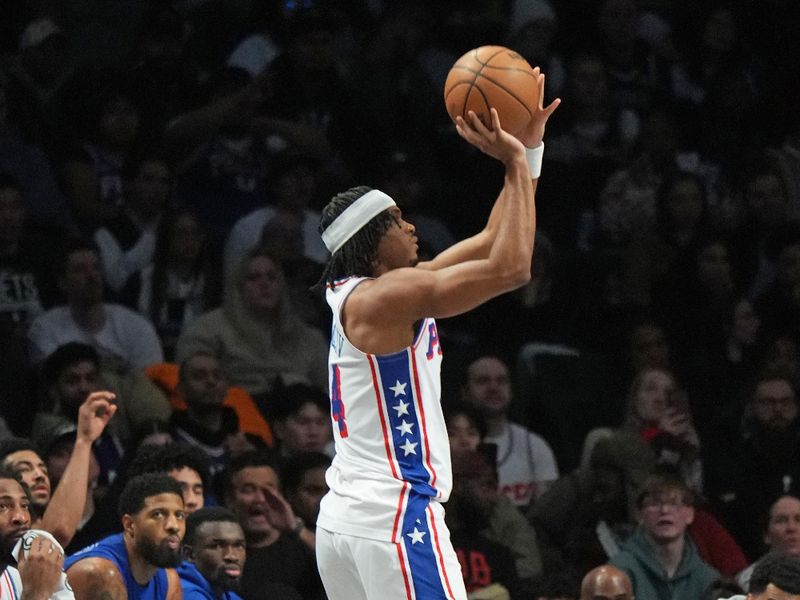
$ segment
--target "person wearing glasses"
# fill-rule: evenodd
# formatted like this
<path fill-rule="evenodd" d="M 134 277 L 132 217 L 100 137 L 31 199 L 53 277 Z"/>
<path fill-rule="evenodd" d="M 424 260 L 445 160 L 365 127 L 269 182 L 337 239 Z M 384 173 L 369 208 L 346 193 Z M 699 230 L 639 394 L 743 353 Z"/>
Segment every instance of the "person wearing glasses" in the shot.
<path fill-rule="evenodd" d="M 637 498 L 638 529 L 624 544 L 621 552 L 609 561 L 628 575 L 633 585 L 635 597 L 650 600 L 701 600 L 707 587 L 719 576 L 718 572 L 702 560 L 696 547 L 687 534 L 687 529 L 694 519 L 694 494 L 679 475 L 668 472 L 660 472 L 648 476 L 643 483 Z"/>

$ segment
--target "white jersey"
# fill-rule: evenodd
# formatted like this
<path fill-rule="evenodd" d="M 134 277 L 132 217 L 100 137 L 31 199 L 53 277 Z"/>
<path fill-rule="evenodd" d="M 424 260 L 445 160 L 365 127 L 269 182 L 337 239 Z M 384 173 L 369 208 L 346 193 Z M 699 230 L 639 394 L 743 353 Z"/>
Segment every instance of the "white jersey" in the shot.
<path fill-rule="evenodd" d="M 331 410 L 335 443 L 335 455 L 325 477 L 331 491 L 323 498 L 317 525 L 329 531 L 373 539 L 399 543 L 404 535 L 435 536 L 437 531 L 424 528 L 431 501 L 444 502 L 449 496 L 452 484 L 449 442 L 440 403 L 442 353 L 434 320 L 429 318 L 422 320 L 412 346 L 390 355 L 372 355 L 358 350 L 346 337 L 340 318 L 344 302 L 356 286 L 367 278 L 353 278 L 338 282 L 328 289 L 326 296 L 333 313 L 329 363 Z"/>

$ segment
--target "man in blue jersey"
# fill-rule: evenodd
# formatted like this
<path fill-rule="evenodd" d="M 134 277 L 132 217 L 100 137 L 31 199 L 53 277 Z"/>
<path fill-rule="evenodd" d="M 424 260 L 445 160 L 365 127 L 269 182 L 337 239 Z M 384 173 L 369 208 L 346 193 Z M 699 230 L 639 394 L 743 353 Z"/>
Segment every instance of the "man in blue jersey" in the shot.
<path fill-rule="evenodd" d="M 483 231 L 448 248 L 429 262 L 419 262 L 415 226 L 405 221 L 394 200 L 381 191 L 362 186 L 337 194 L 323 210 L 319 230 L 332 256 L 321 278 L 333 316 L 329 363 L 330 394 L 336 455 L 325 476 L 331 491 L 323 498 L 316 531 L 317 561 L 329 600 L 394 599 L 416 598 L 462 600 L 467 598 L 461 570 L 444 522 L 442 503 L 448 499 L 452 483 L 448 437 L 440 405 L 442 349 L 434 319 L 462 314 L 499 295 L 521 287 L 529 280 L 536 223 L 534 195 L 541 167 L 545 124 L 559 102 L 543 107 L 544 77 L 536 68 L 539 104 L 519 139 L 504 131 L 494 108 L 486 124 L 470 111 L 467 121 L 457 117 L 456 130 L 468 142 L 505 166 L 504 183 Z"/>
<path fill-rule="evenodd" d="M 185 512 L 181 486 L 174 478 L 162 473 L 149 473 L 132 477 L 126 485 L 120 498 L 119 509 L 123 527 L 123 533 L 110 536 L 74 554 L 65 561 L 65 568 L 77 600 L 179 600 L 181 596 L 180 580 L 174 569 L 180 564 L 180 545 L 185 529 Z"/>
<path fill-rule="evenodd" d="M 178 573 L 181 579 L 184 600 L 241 600 L 237 594 L 246 558 L 245 534 L 234 512 L 222 507 L 212 506 L 201 508 L 193 513 L 187 518 L 183 549 L 184 562 L 178 567 Z"/>

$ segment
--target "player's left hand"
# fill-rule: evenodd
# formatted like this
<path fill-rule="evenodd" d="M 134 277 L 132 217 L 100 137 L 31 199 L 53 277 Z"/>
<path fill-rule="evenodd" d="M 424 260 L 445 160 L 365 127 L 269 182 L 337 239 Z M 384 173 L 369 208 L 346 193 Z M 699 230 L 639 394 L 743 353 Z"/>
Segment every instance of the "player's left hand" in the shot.
<path fill-rule="evenodd" d="M 538 92 L 539 96 L 538 101 L 538 109 L 534 114 L 525 130 L 519 136 L 520 141 L 528 148 L 536 148 L 544 139 L 545 126 L 549 118 L 560 104 L 561 100 L 558 97 L 545 108 L 543 104 L 545 84 L 545 75 L 539 72 L 539 68 L 537 66 L 534 70 L 537 74 Z"/>

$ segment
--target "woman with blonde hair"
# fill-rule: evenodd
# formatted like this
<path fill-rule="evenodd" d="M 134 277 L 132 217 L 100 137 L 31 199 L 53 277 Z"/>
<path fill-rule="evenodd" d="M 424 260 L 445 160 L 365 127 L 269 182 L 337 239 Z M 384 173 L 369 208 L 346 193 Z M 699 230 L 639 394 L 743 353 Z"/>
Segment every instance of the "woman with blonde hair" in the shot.
<path fill-rule="evenodd" d="M 226 291 L 223 306 L 199 316 L 183 331 L 177 343 L 176 358 L 178 362 L 198 352 L 206 352 L 217 356 L 230 383 L 244 388 L 261 405 L 279 376 L 287 384 L 302 382 L 327 389 L 327 344 L 321 332 L 300 320 L 290 301 L 285 276 L 280 262 L 263 250 L 257 249 L 250 252 L 242 261 L 234 279 Z"/>

